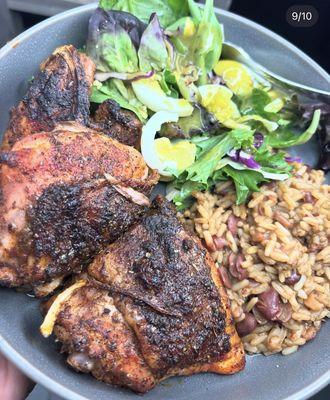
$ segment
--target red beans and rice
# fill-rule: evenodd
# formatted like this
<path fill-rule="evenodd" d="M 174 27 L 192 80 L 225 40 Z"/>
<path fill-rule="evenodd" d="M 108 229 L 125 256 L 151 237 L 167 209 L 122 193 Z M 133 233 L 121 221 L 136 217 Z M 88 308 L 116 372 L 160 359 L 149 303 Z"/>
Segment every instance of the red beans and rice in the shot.
<path fill-rule="evenodd" d="M 242 336 L 246 352 L 270 354 L 281 352 L 285 355 L 292 353 L 314 337 L 321 326 L 321 321 L 330 316 L 330 207 L 329 186 L 323 184 L 324 176 L 322 171 L 311 170 L 301 164 L 295 164 L 296 171 L 295 176 L 284 182 L 271 183 L 262 187 L 260 191 L 253 194 L 248 204 L 239 206 L 235 204 L 235 192 L 231 182 L 222 182 L 217 185 L 214 192 L 198 192 L 193 194 L 196 200 L 193 206 L 183 214 L 184 222 L 193 227 L 211 253 L 218 266 L 220 275 L 227 290 L 238 333 Z"/>

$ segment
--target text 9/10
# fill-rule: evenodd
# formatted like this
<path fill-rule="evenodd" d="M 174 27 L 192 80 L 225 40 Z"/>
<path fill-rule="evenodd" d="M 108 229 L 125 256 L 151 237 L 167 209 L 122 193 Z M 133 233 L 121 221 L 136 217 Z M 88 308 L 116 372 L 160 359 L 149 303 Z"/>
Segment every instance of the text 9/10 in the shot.
<path fill-rule="evenodd" d="M 291 25 L 295 27 L 310 27 L 316 24 L 319 16 L 317 9 L 313 6 L 309 5 L 292 5 L 287 11 L 286 16 L 287 22 Z"/>

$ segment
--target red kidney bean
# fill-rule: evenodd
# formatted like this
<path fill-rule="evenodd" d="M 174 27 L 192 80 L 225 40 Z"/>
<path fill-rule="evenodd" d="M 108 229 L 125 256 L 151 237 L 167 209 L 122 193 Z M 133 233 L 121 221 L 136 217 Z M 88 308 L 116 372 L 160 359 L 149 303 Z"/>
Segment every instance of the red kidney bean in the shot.
<path fill-rule="evenodd" d="M 242 337 L 245 336 L 251 333 L 257 326 L 257 321 L 253 314 L 249 313 L 246 313 L 245 316 L 244 320 L 240 321 L 241 322 L 236 323 L 236 328 L 237 332 L 241 338 Z"/>
<path fill-rule="evenodd" d="M 285 280 L 285 284 L 293 286 L 294 285 L 298 282 L 301 276 L 302 275 L 298 274 L 295 270 L 291 273 L 291 276 L 287 277 Z"/>
<path fill-rule="evenodd" d="M 269 290 L 259 295 L 259 299 L 256 305 L 257 310 L 269 321 L 277 321 L 283 323 L 289 321 L 292 315 L 292 310 L 290 304 L 286 303 L 282 303 L 278 294 L 272 287 Z"/>
<path fill-rule="evenodd" d="M 232 276 L 240 281 L 248 277 L 248 273 L 246 269 L 242 268 L 241 265 L 244 260 L 242 255 L 240 254 L 236 255 L 235 253 L 231 253 L 229 256 L 228 260 L 229 264 L 229 270 Z"/>
<path fill-rule="evenodd" d="M 257 304 L 256 302 L 256 307 L 259 312 L 268 320 L 271 321 L 275 321 L 280 312 L 280 301 L 278 293 L 272 288 L 271 288 L 266 291 L 262 293 L 258 296 L 259 298 Z"/>
<path fill-rule="evenodd" d="M 227 224 L 229 231 L 235 236 L 237 233 L 237 221 L 238 223 L 237 217 L 232 214 L 231 214 L 228 219 Z"/>
<path fill-rule="evenodd" d="M 269 189 L 274 189 L 276 186 L 276 182 L 272 181 L 270 183 L 266 184 Z"/>
<path fill-rule="evenodd" d="M 304 200 L 307 204 L 308 203 L 314 204 L 315 202 L 315 201 L 313 197 L 310 192 L 306 192 L 304 196 Z"/>
<path fill-rule="evenodd" d="M 252 310 L 253 313 L 258 323 L 258 324 L 263 325 L 267 324 L 268 320 L 264 318 L 262 314 L 260 313 L 256 307 L 255 305 Z"/>
<path fill-rule="evenodd" d="M 287 228 L 291 227 L 292 224 L 287 220 L 288 219 L 284 217 L 281 213 L 282 212 L 276 211 L 275 210 L 274 216 L 277 221 L 281 223 L 281 224 Z"/>
<path fill-rule="evenodd" d="M 218 269 L 220 277 L 225 287 L 230 289 L 232 286 L 232 285 L 227 269 L 224 267 L 222 266 Z"/>
<path fill-rule="evenodd" d="M 291 319 L 292 313 L 292 309 L 289 303 L 281 303 L 280 306 L 280 311 L 275 320 L 283 323 L 287 322 Z"/>
<path fill-rule="evenodd" d="M 232 252 L 231 252 L 228 258 L 228 261 L 229 267 L 234 267 L 236 260 L 236 254 Z"/>
<path fill-rule="evenodd" d="M 221 237 L 220 238 L 216 236 L 213 236 L 213 241 L 215 246 L 217 250 L 220 250 L 228 244 L 226 239 L 225 239 Z"/>

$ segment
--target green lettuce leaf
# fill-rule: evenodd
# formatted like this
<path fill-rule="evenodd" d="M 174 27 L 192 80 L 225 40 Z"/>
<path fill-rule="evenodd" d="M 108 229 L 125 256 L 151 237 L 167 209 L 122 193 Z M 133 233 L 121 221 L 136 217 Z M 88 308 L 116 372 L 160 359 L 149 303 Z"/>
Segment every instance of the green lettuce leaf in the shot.
<path fill-rule="evenodd" d="M 168 55 L 166 45 L 164 39 L 163 33 L 158 20 L 157 14 L 153 14 L 150 22 L 146 29 L 142 35 L 140 44 L 138 52 L 139 63 L 141 71 L 147 72 L 151 70 L 161 71 L 167 66 L 168 60 Z"/>
<path fill-rule="evenodd" d="M 251 192 L 256 192 L 260 190 L 258 185 L 263 182 L 268 182 L 269 180 L 264 177 L 261 172 L 250 170 L 235 170 L 231 165 L 226 165 L 214 175 L 213 179 L 216 183 L 219 180 L 223 180 L 228 177 L 232 179 L 235 185 L 236 193 L 236 204 L 241 204 L 245 203 L 248 197 Z"/>
<path fill-rule="evenodd" d="M 226 134 L 209 138 L 204 141 L 203 140 L 196 143 L 196 139 L 194 143 L 203 151 L 199 151 L 197 159 L 194 164 L 187 168 L 186 172 L 186 180 L 190 180 L 199 182 L 206 184 L 208 180 L 216 169 L 218 163 L 231 149 L 238 149 L 252 143 L 253 139 L 253 131 L 249 130 L 233 130 Z"/>
<path fill-rule="evenodd" d="M 192 42 L 192 47 L 190 50 L 192 59 L 194 63 L 200 70 L 200 76 L 198 80 L 199 85 L 207 84 L 207 73 L 211 71 L 220 58 L 222 47 L 222 28 L 214 12 L 213 0 L 207 0 L 201 15 L 197 10 L 196 4 L 191 0 L 189 2 L 191 14 L 198 24 L 196 36 L 193 37 Z"/>
<path fill-rule="evenodd" d="M 312 120 L 310 124 L 306 130 L 302 133 L 298 134 L 295 133 L 287 127 L 281 128 L 270 134 L 266 135 L 265 141 L 270 147 L 278 149 L 281 148 L 286 148 L 303 144 L 309 141 L 310 139 L 315 133 L 318 127 L 320 121 L 321 111 L 319 110 L 315 110 Z"/>
<path fill-rule="evenodd" d="M 199 182 L 189 181 L 185 181 L 187 182 L 184 182 L 177 194 L 172 199 L 178 210 L 182 210 L 188 207 L 192 204 L 192 200 L 191 195 L 193 192 L 198 191 L 206 190 L 208 186 L 207 184 L 203 184 Z"/>
<path fill-rule="evenodd" d="M 169 96 L 175 98 L 179 98 L 179 92 L 175 77 L 171 71 L 167 69 L 166 69 L 160 74 L 160 78 L 159 82 L 162 89 L 168 97 Z"/>
<path fill-rule="evenodd" d="M 88 36 L 86 50 L 87 54 L 94 60 L 99 71 L 106 72 L 133 73 L 139 71 L 137 52 L 136 50 L 140 42 L 142 33 L 146 27 L 144 23 L 134 16 L 130 14 L 118 11 L 107 11 L 97 8 L 91 17 L 89 23 Z"/>
<path fill-rule="evenodd" d="M 234 149 L 248 148 L 252 146 L 254 141 L 254 131 L 246 129 L 247 130 L 239 129 L 235 129 L 226 134 L 209 137 L 203 136 L 195 136 L 190 140 L 197 146 L 199 150 L 197 154 L 202 156 L 202 152 L 205 153 L 209 151 L 223 139 L 226 135 L 230 135 L 233 140 L 234 145 L 233 146 Z"/>
<path fill-rule="evenodd" d="M 252 89 L 251 99 L 253 108 L 255 111 L 255 113 L 266 118 L 271 118 L 272 114 L 273 113 L 268 113 L 264 110 L 267 105 L 272 101 L 270 96 L 269 95 L 265 90 L 257 88 Z"/>
<path fill-rule="evenodd" d="M 253 141 L 253 131 L 249 130 L 233 130 L 231 132 L 217 136 L 210 137 L 196 136 L 190 140 L 196 144 L 198 150 L 195 163 L 189 167 L 174 180 L 171 185 L 178 193 L 174 196 L 173 201 L 180 210 L 186 207 L 190 204 L 191 196 L 191 192 L 199 190 L 205 190 L 214 184 L 213 176 L 221 159 L 231 150 L 235 148 L 240 148 L 245 145 L 250 145 Z"/>
<path fill-rule="evenodd" d="M 281 151 L 276 152 L 272 152 L 271 148 L 264 143 L 254 154 L 254 158 L 256 161 L 270 172 L 276 172 L 287 173 L 291 171 L 293 167 L 285 160 L 286 154 L 285 152 Z"/>
<path fill-rule="evenodd" d="M 207 0 L 205 4 L 204 8 L 200 8 L 193 0 L 188 0 L 190 12 L 190 16 L 182 18 L 166 29 L 172 32 L 171 40 L 177 52 L 176 63 L 177 83 L 184 98 L 189 98 L 189 90 L 185 87 L 196 81 L 200 84 L 207 84 L 207 73 L 211 71 L 220 58 L 222 46 L 222 28 L 214 12 L 213 4 L 213 0 Z"/>
<path fill-rule="evenodd" d="M 174 202 L 178 207 L 183 208 L 188 204 L 189 205 L 191 193 L 196 190 L 206 190 L 212 187 L 220 180 L 225 180 L 232 179 L 235 185 L 237 194 L 237 204 L 241 204 L 245 202 L 251 192 L 259 190 L 260 183 L 272 180 L 284 180 L 289 178 L 292 166 L 285 161 L 285 152 L 273 152 L 271 148 L 264 143 L 258 150 L 253 147 L 254 131 L 237 129 L 221 135 L 211 137 L 195 136 L 190 140 L 196 145 L 198 150 L 195 163 L 189 167 L 173 181 L 172 186 L 179 191 L 174 197 Z M 226 154 L 233 149 L 245 149 L 253 153 L 253 158 L 261 167 L 257 169 L 249 168 L 245 164 L 231 160 Z"/>
<path fill-rule="evenodd" d="M 150 17 L 153 12 L 157 12 L 158 17 L 163 28 L 165 28 L 180 18 L 189 15 L 189 9 L 187 0 L 100 0 L 99 6 L 107 10 L 111 9 L 129 12 L 146 23 L 148 23 Z"/>
<path fill-rule="evenodd" d="M 108 70 L 118 72 L 124 72 L 131 73 L 139 71 L 137 53 L 128 33 L 122 28 L 118 28 L 115 34 L 105 33 L 101 36 L 99 44 L 103 50 L 102 55 L 105 62 L 107 64 Z"/>
<path fill-rule="evenodd" d="M 268 92 L 264 89 L 260 88 L 253 88 L 251 95 L 239 102 L 239 108 L 242 115 L 241 120 L 246 120 L 250 119 L 253 127 L 264 132 L 264 127 L 268 132 L 272 132 L 278 129 L 278 126 L 287 126 L 292 125 L 297 122 L 299 114 L 299 109 L 296 96 L 289 95 L 281 92 L 275 99 L 272 99 Z M 283 104 L 279 106 L 278 112 L 268 111 L 273 109 L 272 104 L 277 101 Z"/>
<path fill-rule="evenodd" d="M 123 108 L 133 111 L 142 122 L 144 122 L 148 116 L 147 110 L 145 106 L 137 99 L 132 89 L 129 85 L 125 86 L 125 85 L 121 80 L 115 79 L 110 79 L 103 83 L 96 81 L 95 80 L 92 89 L 91 102 L 97 103 L 101 103 L 106 100 L 111 99 L 115 101 Z"/>

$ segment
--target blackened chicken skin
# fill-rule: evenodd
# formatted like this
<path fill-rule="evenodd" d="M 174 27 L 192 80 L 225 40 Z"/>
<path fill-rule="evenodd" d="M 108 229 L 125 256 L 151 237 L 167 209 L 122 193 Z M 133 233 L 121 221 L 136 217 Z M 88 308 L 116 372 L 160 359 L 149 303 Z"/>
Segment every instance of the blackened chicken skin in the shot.
<path fill-rule="evenodd" d="M 95 71 L 95 64 L 88 56 L 80 52 L 72 45 L 58 47 L 49 58 L 41 64 L 40 70 L 32 81 L 24 98 L 18 105 L 11 110 L 8 130 L 6 131 L 2 145 L 2 150 L 8 150 L 19 140 L 24 136 L 43 131 L 44 132 L 52 131 L 58 123 L 69 121 L 75 121 L 117 140 L 122 143 L 138 148 L 140 147 L 142 124 L 132 111 L 122 109 L 114 100 L 107 100 L 97 108 L 94 119 L 90 118 L 90 98 Z"/>
<path fill-rule="evenodd" d="M 40 65 L 40 71 L 35 77 L 31 83 L 26 94 L 21 102 L 11 110 L 9 126 L 7 131 L 4 136 L 2 147 L 4 149 L 9 149 L 20 139 L 25 136 L 42 131 L 52 131 L 57 123 L 63 121 L 77 121 L 85 125 L 89 123 L 89 106 L 90 108 L 89 96 L 94 78 L 95 66 L 92 60 L 84 54 L 78 52 L 78 51 L 73 45 L 68 45 L 57 48 L 51 56 L 44 62 Z"/>
<path fill-rule="evenodd" d="M 76 369 L 83 372 L 91 372 L 95 377 L 109 383 L 128 387 L 139 392 L 146 392 L 158 382 L 172 375 L 188 375 L 200 372 L 211 372 L 227 374 L 235 373 L 243 368 L 245 363 L 243 347 L 233 325 L 226 295 L 212 259 L 195 235 L 186 231 L 178 220 L 171 205 L 163 199 L 158 197 L 151 208 L 135 225 L 97 257 L 88 269 L 90 280 L 85 287 L 76 290 L 75 294 L 66 303 L 57 317 L 55 333 L 63 345 L 63 350 L 69 353 L 68 362 Z M 112 348 L 116 348 L 118 342 L 125 342 L 137 358 L 126 366 L 125 372 L 114 376 L 108 359 L 113 357 Z M 113 308 L 133 336 L 120 332 L 114 341 L 96 331 L 100 329 L 111 331 Z M 120 351 L 116 355 L 117 359 L 111 366 L 124 365 L 125 355 Z M 76 324 L 76 316 L 82 313 L 89 316 L 84 323 Z M 87 371 L 82 360 L 88 360 L 89 367 Z M 141 376 L 135 375 L 140 366 Z M 105 305 L 107 301 L 111 304 L 110 309 Z M 98 373 L 102 364 L 103 374 Z"/>
<path fill-rule="evenodd" d="M 93 123 L 92 121 L 90 126 L 105 133 L 106 134 L 122 143 L 132 146 L 139 150 L 142 130 L 142 124 L 141 122 L 132 111 L 126 110 L 122 108 L 113 100 L 107 100 L 101 104 L 96 111 Z"/>
<path fill-rule="evenodd" d="M 71 123 L 59 127 L 53 132 L 43 132 L 27 136 L 17 142 L 10 151 L 0 153 L 0 187 L 1 191 L 0 206 L 0 285 L 16 287 L 24 285 L 31 286 L 50 281 L 56 277 L 80 271 L 105 244 L 113 241 L 138 218 L 145 208 L 124 194 L 125 188 L 142 195 L 148 196 L 157 179 L 155 175 L 149 176 L 148 169 L 141 155 L 134 149 L 86 128 L 81 125 Z M 120 190 L 114 182 L 120 183 Z"/>

